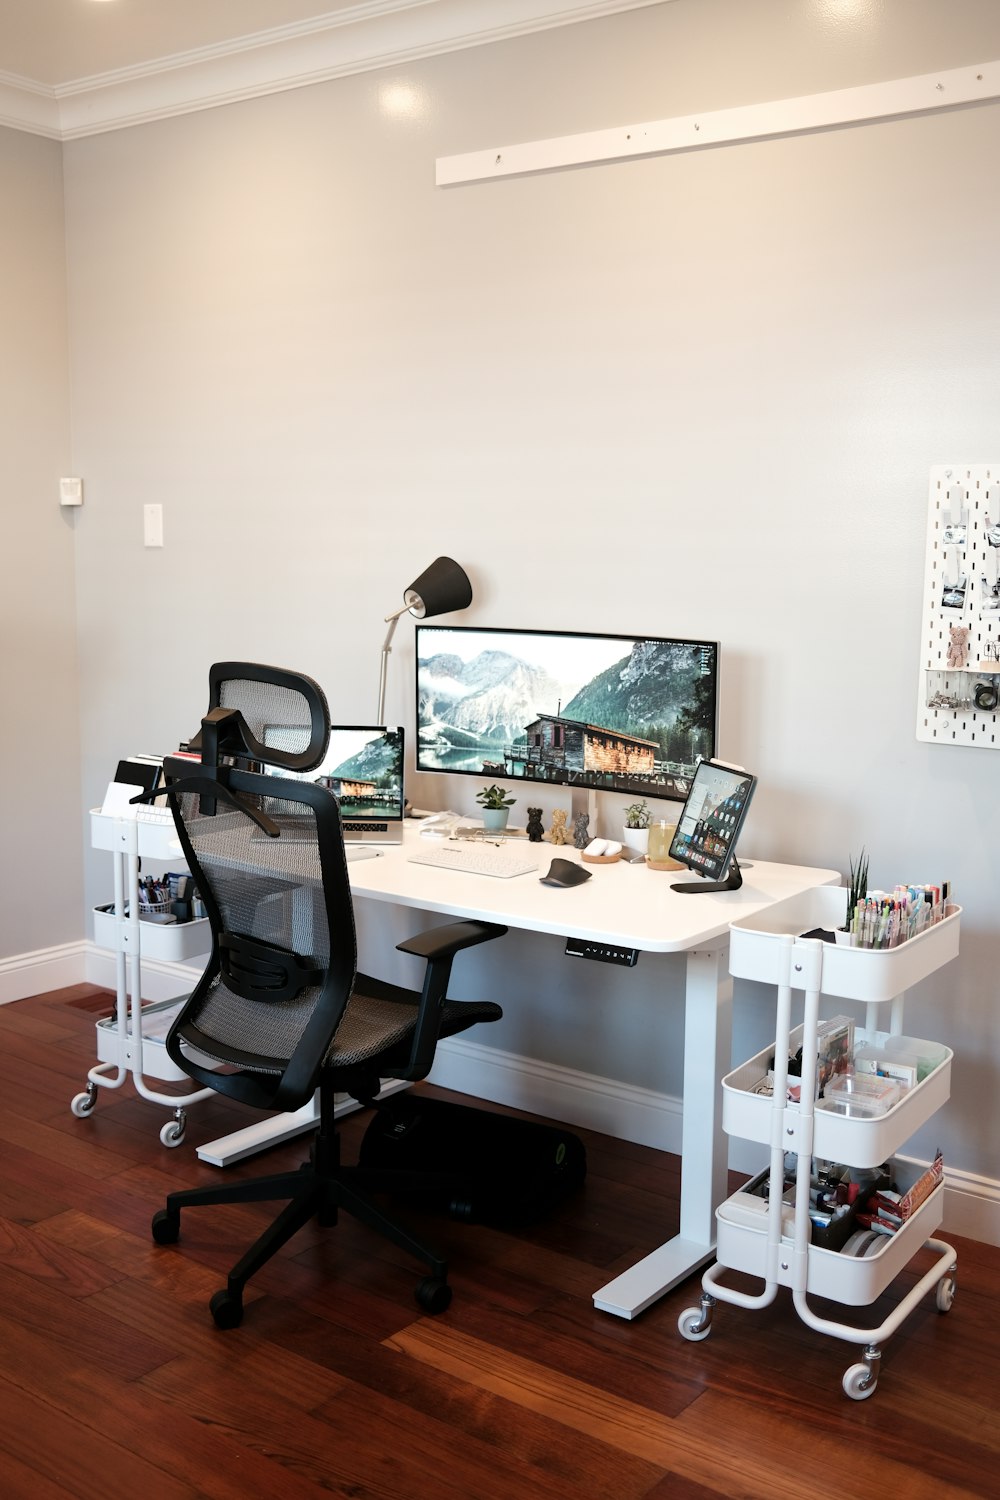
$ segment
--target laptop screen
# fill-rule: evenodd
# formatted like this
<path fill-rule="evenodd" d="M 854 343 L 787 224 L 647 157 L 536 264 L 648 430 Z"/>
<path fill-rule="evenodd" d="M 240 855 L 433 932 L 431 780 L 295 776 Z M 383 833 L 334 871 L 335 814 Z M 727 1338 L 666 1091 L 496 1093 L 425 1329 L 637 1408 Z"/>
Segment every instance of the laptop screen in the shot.
<path fill-rule="evenodd" d="M 404 757 L 404 732 L 402 727 L 354 726 L 334 725 L 331 730 L 327 753 L 319 766 L 305 773 L 292 773 L 277 767 L 268 767 L 269 773 L 314 782 L 331 790 L 339 799 L 345 839 L 355 836 L 401 838 L 404 812 L 403 769 Z M 265 726 L 264 744 L 281 749 L 289 731 L 286 726 Z"/>

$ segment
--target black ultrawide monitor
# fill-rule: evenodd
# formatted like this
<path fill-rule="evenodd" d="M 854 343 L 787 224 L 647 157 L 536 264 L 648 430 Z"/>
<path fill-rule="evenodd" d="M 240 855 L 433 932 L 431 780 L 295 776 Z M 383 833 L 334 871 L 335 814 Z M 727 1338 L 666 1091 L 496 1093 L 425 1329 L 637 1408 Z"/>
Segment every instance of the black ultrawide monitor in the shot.
<path fill-rule="evenodd" d="M 415 767 L 418 771 L 473 775 L 480 778 L 549 783 L 679 800 L 686 798 L 698 761 L 715 753 L 717 729 L 718 644 L 656 637 L 420 625 L 416 626 L 417 696 Z"/>
<path fill-rule="evenodd" d="M 742 882 L 735 856 L 736 846 L 756 784 L 756 778 L 744 770 L 705 760 L 697 769 L 669 851 L 671 857 L 706 879 L 695 882 L 674 884 L 673 890 L 694 893 L 705 891 L 738 889 Z"/>

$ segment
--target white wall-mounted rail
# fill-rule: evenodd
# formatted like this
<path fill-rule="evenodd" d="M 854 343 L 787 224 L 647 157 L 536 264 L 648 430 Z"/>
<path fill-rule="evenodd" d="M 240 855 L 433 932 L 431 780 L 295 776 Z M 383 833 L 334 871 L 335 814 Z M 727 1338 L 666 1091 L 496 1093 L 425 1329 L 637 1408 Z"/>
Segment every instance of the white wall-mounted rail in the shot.
<path fill-rule="evenodd" d="M 723 145 L 738 142 L 793 135 L 990 102 L 1000 98 L 1000 60 L 977 65 L 806 96 L 737 107 L 441 157 L 436 161 L 436 185 L 442 186 Z"/>

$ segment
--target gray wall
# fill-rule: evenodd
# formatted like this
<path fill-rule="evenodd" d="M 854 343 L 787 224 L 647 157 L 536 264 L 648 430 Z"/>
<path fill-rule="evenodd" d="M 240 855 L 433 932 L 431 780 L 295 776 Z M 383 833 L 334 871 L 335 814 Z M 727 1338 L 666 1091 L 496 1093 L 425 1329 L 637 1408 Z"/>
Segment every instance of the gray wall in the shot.
<path fill-rule="evenodd" d="M 1000 9 L 989 0 L 888 0 L 856 9 L 786 0 L 682 0 L 632 13 L 66 144 L 65 161 L 75 463 L 89 490 L 76 535 L 84 806 L 95 803 L 123 750 L 164 750 L 198 723 L 211 660 L 239 654 L 305 668 L 321 679 L 340 719 L 373 715 L 382 618 L 429 559 L 446 550 L 470 567 L 477 595 L 469 623 L 703 635 L 722 642 L 722 752 L 762 778 L 745 846 L 760 856 L 840 868 L 865 844 L 876 885 L 950 876 L 964 908 L 962 961 L 914 996 L 908 1026 L 956 1047 L 956 1097 L 932 1128 L 951 1165 L 994 1176 L 1000 1053 L 994 978 L 998 956 L 993 753 L 920 744 L 914 738 L 928 470 L 933 463 L 997 459 L 999 202 L 991 189 L 1000 135 L 998 106 L 443 190 L 433 187 L 436 155 L 883 80 L 1000 57 Z M 564 962 L 554 939 L 507 939 L 503 973 L 482 960 L 481 985 L 509 1002 L 499 1046 L 654 1088 L 679 1092 L 680 1015 L 665 1059 L 660 980 L 678 997 L 672 965 L 647 962 L 630 974 Z M 412 630 L 404 620 L 393 656 L 387 712 L 412 724 Z M 771 1017 L 769 996 L 739 987 L 737 1050 L 763 1045 Z M 472 809 L 472 785 L 423 778 L 410 788 L 416 803 Z M 142 549 L 142 503 L 164 505 L 166 547 Z M 87 852 L 86 904 L 107 897 L 104 857 Z M 405 82 L 414 107 L 394 117 L 384 90 Z"/>
<path fill-rule="evenodd" d="M 0 671 L 3 871 L 0 907 L 0 960 L 80 938 L 82 905 L 80 741 L 73 570 L 75 513 L 60 511 L 58 479 L 71 471 L 66 326 L 66 289 L 61 148 L 58 143 L 0 128 L 0 512 L 4 536 L 3 579 L 0 588 Z"/>

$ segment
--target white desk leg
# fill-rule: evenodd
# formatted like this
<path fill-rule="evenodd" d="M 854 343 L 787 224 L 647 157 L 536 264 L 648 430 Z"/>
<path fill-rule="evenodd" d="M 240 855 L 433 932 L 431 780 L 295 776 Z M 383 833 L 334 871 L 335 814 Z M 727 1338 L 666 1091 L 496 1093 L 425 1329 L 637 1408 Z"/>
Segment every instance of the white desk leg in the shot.
<path fill-rule="evenodd" d="M 273 1147 L 316 1128 L 320 1120 L 319 1097 L 317 1093 L 309 1102 L 294 1113 L 269 1115 L 240 1130 L 204 1143 L 196 1149 L 198 1158 L 212 1165 L 224 1167 Z M 335 1108 L 335 1119 L 357 1111 L 361 1106 L 347 1094 L 338 1096 Z M 403 1081 L 392 1080 L 385 1083 L 378 1097 L 382 1099 L 410 1086 Z"/>
<path fill-rule="evenodd" d="M 240 1130 L 204 1143 L 196 1149 L 198 1158 L 214 1166 L 225 1167 L 316 1128 L 319 1120 L 319 1107 L 318 1094 L 295 1113 L 267 1116 Z"/>
<path fill-rule="evenodd" d="M 689 952 L 686 972 L 680 1233 L 594 1294 L 595 1307 L 630 1320 L 713 1257 L 715 1245 L 714 1210 L 727 1194 L 728 1145 L 721 1125 L 720 1080 L 729 1069 L 731 1052 L 732 985 L 728 975 L 728 943 L 714 950 Z"/>

